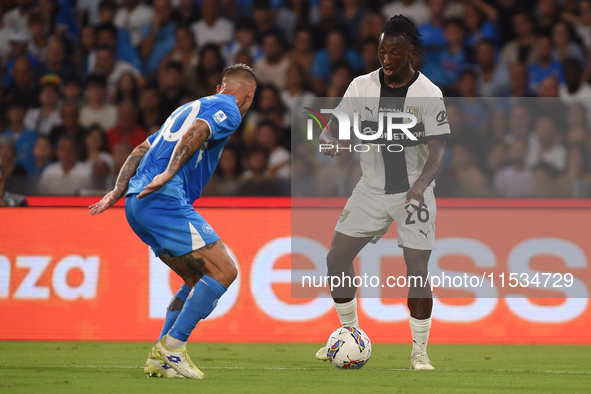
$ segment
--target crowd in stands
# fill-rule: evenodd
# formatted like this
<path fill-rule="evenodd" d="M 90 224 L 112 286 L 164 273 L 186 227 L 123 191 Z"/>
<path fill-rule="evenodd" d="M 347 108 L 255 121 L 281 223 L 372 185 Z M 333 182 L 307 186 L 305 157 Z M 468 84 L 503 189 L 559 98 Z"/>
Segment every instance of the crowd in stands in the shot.
<path fill-rule="evenodd" d="M 129 152 L 149 135 L 157 132 L 170 113 L 181 104 L 215 93 L 224 67 L 239 62 L 253 66 L 259 81 L 255 103 L 225 149 L 214 177 L 204 191 L 205 195 L 272 195 L 306 194 L 308 189 L 319 195 L 348 195 L 359 178 L 354 155 L 343 155 L 339 161 L 291 160 L 291 149 L 306 154 L 307 144 L 291 141 L 290 108 L 312 97 L 341 97 L 354 77 L 378 69 L 377 44 L 382 27 L 391 16 L 402 13 L 416 23 L 422 36 L 422 55 L 412 64 L 442 89 L 446 97 L 458 97 L 446 104 L 452 133 L 445 166 L 438 180 L 437 196 L 488 196 L 591 197 L 591 84 L 591 0 L 122 0 L 3 0 L 0 4 L 0 159 L 5 189 L 15 193 L 53 195 L 99 195 L 111 188 Z M 539 102 L 547 99 L 553 115 L 534 112 Z M 504 106 L 478 97 L 503 97 Z"/>

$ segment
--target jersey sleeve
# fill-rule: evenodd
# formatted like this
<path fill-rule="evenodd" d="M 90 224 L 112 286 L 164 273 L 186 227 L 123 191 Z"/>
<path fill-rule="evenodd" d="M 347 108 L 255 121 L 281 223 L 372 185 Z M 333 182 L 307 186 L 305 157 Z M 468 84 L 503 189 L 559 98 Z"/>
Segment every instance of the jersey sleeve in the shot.
<path fill-rule="evenodd" d="M 160 133 L 161 131 L 161 127 L 157 132 L 152 134 L 153 135 L 148 136 L 147 141 L 148 139 L 149 144 L 152 145 L 154 141 Z"/>
<path fill-rule="evenodd" d="M 427 140 L 434 139 L 445 139 L 450 137 L 450 129 L 443 97 L 440 92 L 439 94 L 426 100 L 423 113 L 423 121 L 425 128 L 425 136 Z"/>
<path fill-rule="evenodd" d="M 196 120 L 200 120 L 205 121 L 208 125 L 211 133 L 207 140 L 218 140 L 226 138 L 233 133 L 240 124 L 242 120 L 240 113 L 234 105 L 234 107 L 224 101 L 219 100 L 206 107 L 198 114 Z"/>
<path fill-rule="evenodd" d="M 362 113 L 359 110 L 359 102 L 361 99 L 357 91 L 357 87 L 356 80 L 353 80 L 348 87 L 340 102 L 335 109 L 342 111 L 347 114 L 352 118 L 353 111 L 354 112 Z"/>

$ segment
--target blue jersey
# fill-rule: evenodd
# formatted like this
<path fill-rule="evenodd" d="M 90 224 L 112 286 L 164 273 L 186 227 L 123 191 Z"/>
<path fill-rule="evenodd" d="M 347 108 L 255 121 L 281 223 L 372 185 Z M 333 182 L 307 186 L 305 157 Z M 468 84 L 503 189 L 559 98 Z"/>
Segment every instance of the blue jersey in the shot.
<path fill-rule="evenodd" d="M 241 123 L 242 118 L 233 95 L 219 94 L 212 96 L 208 96 L 181 106 L 172 113 L 158 132 L 148 137 L 150 148 L 141 161 L 135 176 L 130 180 L 128 194 L 138 194 L 158 175 L 164 172 L 168 166 L 174 149 L 183 136 L 196 120 L 203 120 L 209 125 L 210 135 L 202 145 L 183 165 L 174 177 L 163 187 L 154 193 L 159 193 L 180 199 L 191 205 L 200 196 L 203 189 L 211 177 L 220 159 L 224 147 L 230 136 Z"/>

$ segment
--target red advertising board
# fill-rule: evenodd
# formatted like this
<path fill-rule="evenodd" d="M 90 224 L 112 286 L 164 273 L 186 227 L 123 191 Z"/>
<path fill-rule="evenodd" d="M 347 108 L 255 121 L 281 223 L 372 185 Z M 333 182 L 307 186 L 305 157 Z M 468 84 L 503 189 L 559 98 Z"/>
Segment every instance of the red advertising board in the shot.
<path fill-rule="evenodd" d="M 169 300 L 181 283 L 150 251 L 128 227 L 123 208 L 117 207 L 92 218 L 85 207 L 36 207 L 0 210 L 0 340 L 74 340 L 149 341 L 157 339 Z M 588 298 L 591 282 L 589 271 L 591 212 L 586 204 L 536 203 L 508 209 L 506 199 L 505 206 L 494 202 L 466 207 L 456 201 L 441 201 L 437 215 L 438 250 L 432 255 L 430 266 L 435 273 L 457 265 L 469 272 L 481 272 L 483 266 L 495 275 L 513 270 L 546 271 L 573 275 L 578 290 L 559 288 L 550 290 L 551 298 L 535 298 L 537 293 L 506 299 L 517 290 L 499 286 L 494 296 L 458 299 L 436 299 L 430 341 L 436 343 L 591 343 L 591 309 Z M 190 340 L 214 342 L 322 342 L 339 323 L 330 298 L 292 299 L 290 290 L 291 212 L 285 201 L 268 208 L 254 205 L 228 204 L 233 207 L 204 207 L 198 209 L 224 240 L 239 268 L 240 275 L 209 318 L 199 324 Z M 382 298 L 359 298 L 360 323 L 374 342 L 407 342 L 410 337 L 405 299 L 388 299 L 387 294 Z M 376 245 L 368 246 L 359 258 L 359 264 L 374 262 L 393 266 L 392 272 L 404 272 L 401 254 L 396 245 L 395 227 Z M 334 207 L 320 210 L 314 214 L 314 233 L 320 246 L 328 249 L 340 208 Z"/>

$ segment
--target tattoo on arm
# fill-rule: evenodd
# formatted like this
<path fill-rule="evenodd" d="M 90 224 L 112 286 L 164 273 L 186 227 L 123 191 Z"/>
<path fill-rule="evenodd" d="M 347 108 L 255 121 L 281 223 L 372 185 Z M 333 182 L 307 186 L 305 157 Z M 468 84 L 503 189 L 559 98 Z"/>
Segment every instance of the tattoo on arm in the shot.
<path fill-rule="evenodd" d="M 199 249 L 210 250 L 219 243 L 221 244 L 221 241 L 216 241 L 212 243 L 206 245 Z M 224 246 L 222 245 L 221 245 L 222 247 Z"/>
<path fill-rule="evenodd" d="M 172 174 L 176 174 L 182 165 L 200 148 L 204 141 L 208 138 L 210 133 L 208 125 L 203 121 L 198 121 L 192 125 L 177 144 L 173 152 L 172 157 L 166 171 Z"/>
<path fill-rule="evenodd" d="M 126 190 L 127 190 L 130 179 L 134 176 L 139 165 L 143 157 L 149 149 L 149 146 L 142 144 L 135 148 L 126 160 L 119 173 L 116 183 L 115 189 L 121 191 L 119 198 L 124 195 Z"/>

